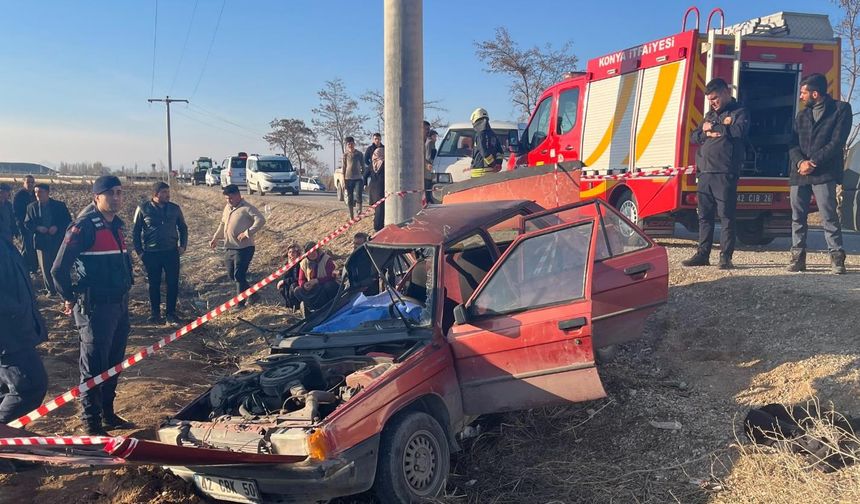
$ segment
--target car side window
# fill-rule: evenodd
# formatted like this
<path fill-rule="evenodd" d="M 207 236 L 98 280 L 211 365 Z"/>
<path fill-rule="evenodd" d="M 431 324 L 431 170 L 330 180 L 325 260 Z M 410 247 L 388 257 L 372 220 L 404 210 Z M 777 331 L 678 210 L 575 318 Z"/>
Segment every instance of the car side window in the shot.
<path fill-rule="evenodd" d="M 601 223 L 598 233 L 598 241 L 595 259 L 600 260 L 647 248 L 649 243 L 640 230 L 630 225 L 615 213 L 601 206 Z"/>
<path fill-rule="evenodd" d="M 527 128 L 527 140 L 529 149 L 536 147 L 539 144 L 548 136 L 550 128 L 550 115 L 551 111 L 552 97 L 548 97 L 541 101 L 538 105 L 532 121 Z"/>
<path fill-rule="evenodd" d="M 517 243 L 512 251 L 506 256 L 502 265 L 496 270 L 472 303 L 470 309 L 475 316 L 504 314 L 576 300 L 584 297 L 585 285 L 593 222 L 587 222 L 527 238 Z"/>
<path fill-rule="evenodd" d="M 558 134 L 565 134 L 571 131 L 576 124 L 578 114 L 579 88 L 575 87 L 561 92 L 558 104 L 558 111 L 557 126 L 556 130 Z"/>

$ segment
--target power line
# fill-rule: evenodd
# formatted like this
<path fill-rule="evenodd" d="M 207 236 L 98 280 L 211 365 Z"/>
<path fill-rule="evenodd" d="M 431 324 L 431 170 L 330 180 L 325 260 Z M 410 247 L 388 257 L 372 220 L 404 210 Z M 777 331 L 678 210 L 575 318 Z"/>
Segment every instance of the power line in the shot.
<path fill-rule="evenodd" d="M 207 66 L 208 62 L 220 24 L 223 12 L 226 4 L 226 0 L 223 0 L 221 8 L 212 35 L 205 59 L 193 91 L 190 97 L 193 99 L 201 82 L 204 72 Z"/>
<path fill-rule="evenodd" d="M 192 30 L 198 4 L 199 0 L 195 0 L 194 6 L 193 8 L 191 17 L 186 34 L 182 49 L 180 54 L 180 58 L 172 81 L 168 92 L 172 92 L 174 86 L 183 62 L 185 53 L 187 48 L 187 44 Z"/>
<path fill-rule="evenodd" d="M 157 33 L 158 19 L 158 0 L 155 0 L 155 21 L 154 25 L 153 46 L 152 74 L 151 81 L 151 88 L 150 95 L 152 95 L 154 91 L 154 82 L 156 62 Z"/>
<path fill-rule="evenodd" d="M 189 109 L 194 109 L 198 113 L 202 114 L 207 115 L 215 119 L 230 125 L 254 134 L 258 136 L 259 132 L 253 129 L 249 128 L 225 118 L 221 116 L 217 113 L 211 110 L 204 107 L 198 105 L 194 105 L 189 107 Z"/>
<path fill-rule="evenodd" d="M 249 139 L 258 140 L 262 140 L 262 135 L 259 136 L 250 134 L 243 131 L 237 131 L 234 129 L 230 129 L 214 124 L 210 121 L 203 118 L 193 116 L 178 110 L 174 110 L 174 112 L 190 120 L 198 123 L 230 134 L 244 137 Z M 184 112 L 192 112 L 192 109 L 188 108 Z"/>

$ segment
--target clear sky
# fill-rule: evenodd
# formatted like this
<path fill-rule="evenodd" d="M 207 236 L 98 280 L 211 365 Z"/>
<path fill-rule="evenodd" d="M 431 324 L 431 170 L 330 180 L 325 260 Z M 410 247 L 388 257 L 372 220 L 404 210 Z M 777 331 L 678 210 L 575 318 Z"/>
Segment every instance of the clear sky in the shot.
<path fill-rule="evenodd" d="M 309 123 L 323 82 L 340 76 L 354 97 L 369 89 L 383 89 L 383 0 L 342 1 L 284 0 L 40 0 L 36 1 L 0 0 L 3 39 L 0 51 L 0 161 L 24 161 L 56 166 L 59 162 L 100 161 L 113 168 L 167 162 L 164 104 L 147 104 L 147 98 L 167 96 L 189 99 L 192 104 L 172 104 L 173 156 L 175 169 L 200 156 L 222 157 L 238 151 L 269 153 L 263 137 L 272 118 L 302 118 Z M 580 61 L 681 31 L 681 17 L 691 0 L 638 1 L 523 0 L 425 0 L 424 5 L 424 99 L 440 100 L 449 121 L 465 121 L 476 106 L 487 107 L 493 119 L 515 120 L 505 77 L 485 73 L 475 55 L 474 42 L 491 38 L 496 27 L 505 26 L 522 47 L 552 43 L 557 47 L 569 39 Z M 839 13 L 829 0 L 728 0 L 697 5 L 705 13 L 717 6 L 725 9 L 728 25 L 782 10 L 830 14 L 832 22 Z M 329 141 L 321 142 L 327 146 L 318 158 L 331 164 L 333 151 Z"/>

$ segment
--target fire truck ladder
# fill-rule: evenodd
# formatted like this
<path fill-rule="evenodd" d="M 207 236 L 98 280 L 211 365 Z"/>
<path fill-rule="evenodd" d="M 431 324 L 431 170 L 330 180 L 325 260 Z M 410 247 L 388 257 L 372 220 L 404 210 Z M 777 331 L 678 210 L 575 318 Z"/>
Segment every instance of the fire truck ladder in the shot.
<path fill-rule="evenodd" d="M 738 97 L 739 81 L 741 65 L 741 31 L 739 30 L 734 33 L 734 48 L 732 54 L 716 54 L 716 46 L 717 30 L 720 35 L 724 35 L 725 25 L 724 14 L 723 10 L 719 8 L 715 8 L 709 14 L 706 27 L 707 37 L 707 42 L 703 45 L 702 50 L 706 55 L 705 82 L 709 82 L 713 79 L 714 63 L 715 59 L 733 59 L 731 89 L 732 95 L 736 100 Z M 719 29 L 711 27 L 712 20 L 715 14 L 719 14 L 720 21 L 720 25 Z M 704 113 L 710 112 L 710 104 L 705 96 L 704 103 Z"/>

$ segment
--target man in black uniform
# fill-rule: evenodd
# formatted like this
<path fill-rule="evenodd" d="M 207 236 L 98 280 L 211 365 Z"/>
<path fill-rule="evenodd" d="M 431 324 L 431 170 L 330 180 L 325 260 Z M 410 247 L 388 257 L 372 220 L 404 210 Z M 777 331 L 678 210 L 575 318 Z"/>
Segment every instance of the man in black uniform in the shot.
<path fill-rule="evenodd" d="M 30 276 L 16 247 L 8 239 L 0 239 L 0 333 L 0 423 L 4 424 L 12 421 L 38 407 L 43 399 L 47 390 L 48 378 L 40 357 L 35 347 L 47 339 L 46 324 L 37 307 Z"/>
<path fill-rule="evenodd" d="M 723 79 L 715 78 L 706 84 L 705 93 L 712 109 L 705 115 L 702 125 L 692 133 L 692 141 L 700 145 L 696 155 L 698 212 L 699 220 L 699 240 L 697 252 L 690 258 L 681 262 L 685 266 L 706 266 L 710 264 L 709 258 L 713 243 L 715 217 L 718 213 L 721 220 L 720 252 L 719 269 L 733 269 L 732 257 L 735 245 L 735 213 L 738 177 L 745 158 L 745 140 L 749 127 L 748 114 L 731 95 L 729 87 Z"/>
<path fill-rule="evenodd" d="M 133 237 L 134 249 L 144 264 L 148 276 L 151 311 L 148 323 L 163 323 L 160 315 L 161 293 L 161 277 L 164 270 L 167 286 L 167 294 L 165 315 L 167 323 L 175 325 L 179 323 L 176 314 L 176 308 L 179 280 L 180 256 L 187 250 L 188 230 L 181 208 L 170 200 L 170 189 L 168 184 L 159 181 L 152 185 L 152 199 L 140 205 L 135 212 L 133 228 Z"/>
<path fill-rule="evenodd" d="M 19 232 L 22 242 L 21 251 L 26 266 L 30 273 L 34 273 L 38 270 L 37 261 L 37 256 L 33 240 L 34 234 L 26 229 L 24 222 L 28 205 L 35 201 L 35 180 L 30 174 L 24 178 L 23 187 L 16 192 L 13 199 L 13 206 Z"/>
<path fill-rule="evenodd" d="M 471 177 L 475 178 L 500 171 L 503 163 L 503 151 L 498 138 L 490 126 L 488 112 L 482 108 L 478 108 L 471 114 L 471 122 L 476 133 L 474 145 L 475 149 L 471 166 Z"/>
<path fill-rule="evenodd" d="M 80 334 L 80 372 L 81 382 L 98 375 L 123 360 L 129 331 L 128 293 L 133 282 L 131 262 L 125 242 L 124 224 L 117 214 L 122 205 L 121 181 L 116 176 L 101 176 L 93 185 L 94 203 L 87 206 L 68 229 L 52 270 L 56 287 L 64 299 L 66 311 L 72 313 Z M 131 424 L 116 414 L 114 409 L 117 381 L 116 376 L 83 394 L 81 398 L 83 429 L 88 435 L 106 435 L 105 429 L 130 428 Z M 71 272 L 73 266 L 77 274 L 77 283 L 72 285 Z"/>

